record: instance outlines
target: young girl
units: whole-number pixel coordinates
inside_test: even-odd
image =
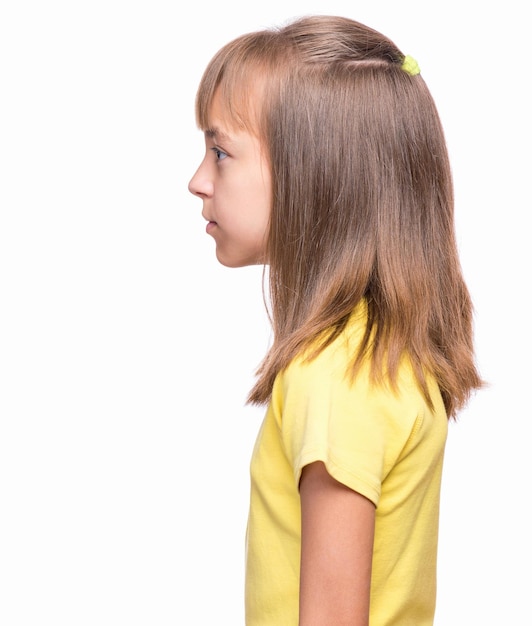
[[[347,18],[314,16],[300,19],[280,28],[243,35],[220,50],[208,65],[200,84],[196,103],[197,121],[205,136],[206,156],[188,186],[203,202],[203,214],[220,263],[232,267],[263,263],[267,267],[274,341],[260,368],[249,402],[269,405],[251,460],[251,494],[246,553],[246,625],[253,626],[432,625],[435,609],[437,541],[441,474],[448,423],[482,384],[472,356],[472,304],[461,273],[454,234],[452,181],[444,137],[435,105],[415,61],[378,32]]]

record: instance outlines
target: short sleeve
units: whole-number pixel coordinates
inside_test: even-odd
[[[298,486],[303,466],[318,461],[323,461],[330,475],[340,482],[378,504],[383,480],[396,461],[411,433],[416,420],[416,411],[395,392],[383,386],[377,386],[370,382],[369,374],[363,369],[353,382],[346,373],[347,363],[345,352],[333,344],[309,363],[297,358],[286,370],[279,381],[278,422],[285,452],[293,470],[294,479]]]

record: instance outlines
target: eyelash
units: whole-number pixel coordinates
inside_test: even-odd
[[[216,147],[212,147],[211,150],[215,153],[217,161],[221,161],[227,157],[229,155],[222,150]]]

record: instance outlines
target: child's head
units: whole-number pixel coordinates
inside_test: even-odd
[[[299,292],[325,288],[336,276],[348,274],[355,268],[368,282],[378,266],[382,270],[402,274],[397,252],[410,259],[437,229],[439,237],[450,235],[449,215],[433,214],[451,206],[451,182],[445,144],[436,109],[422,77],[403,70],[404,55],[390,40],[374,30],[346,18],[319,16],[300,19],[281,28],[247,34],[228,44],[217,53],[205,71],[197,95],[197,121],[203,131],[212,128],[213,102],[224,117],[224,125],[232,130],[245,131],[257,137],[271,170],[272,204],[267,246],[272,278],[279,276],[284,287]]]
[[[197,124],[208,134],[213,125],[213,111],[220,119],[216,122],[255,141],[264,174],[261,184],[245,192],[265,199],[258,214],[264,242],[255,262],[268,264],[275,341],[251,400],[266,400],[275,375],[300,347],[327,328],[339,328],[359,301],[365,299],[369,309],[369,328],[376,329],[373,352],[378,364],[387,353],[392,371],[404,349],[412,355],[418,371],[437,369],[449,316],[464,317],[464,327],[457,333],[456,344],[469,337],[470,300],[461,275],[454,237],[452,181],[444,137],[437,110],[422,76],[393,42],[375,30],[347,18],[327,16],[304,17],[280,28],[245,34],[222,48],[210,62],[200,83],[196,103]],[[452,368],[444,364],[444,368],[450,377]],[[250,216],[257,210],[250,204]]]

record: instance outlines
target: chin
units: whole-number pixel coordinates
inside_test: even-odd
[[[253,262],[234,260],[217,257],[219,263],[225,267],[230,268],[239,268],[258,264]]]
[[[230,268],[238,268],[256,265],[265,265],[265,260],[258,258],[250,258],[240,257],[242,258],[227,256],[217,251],[216,256],[219,263],[224,266]]]

